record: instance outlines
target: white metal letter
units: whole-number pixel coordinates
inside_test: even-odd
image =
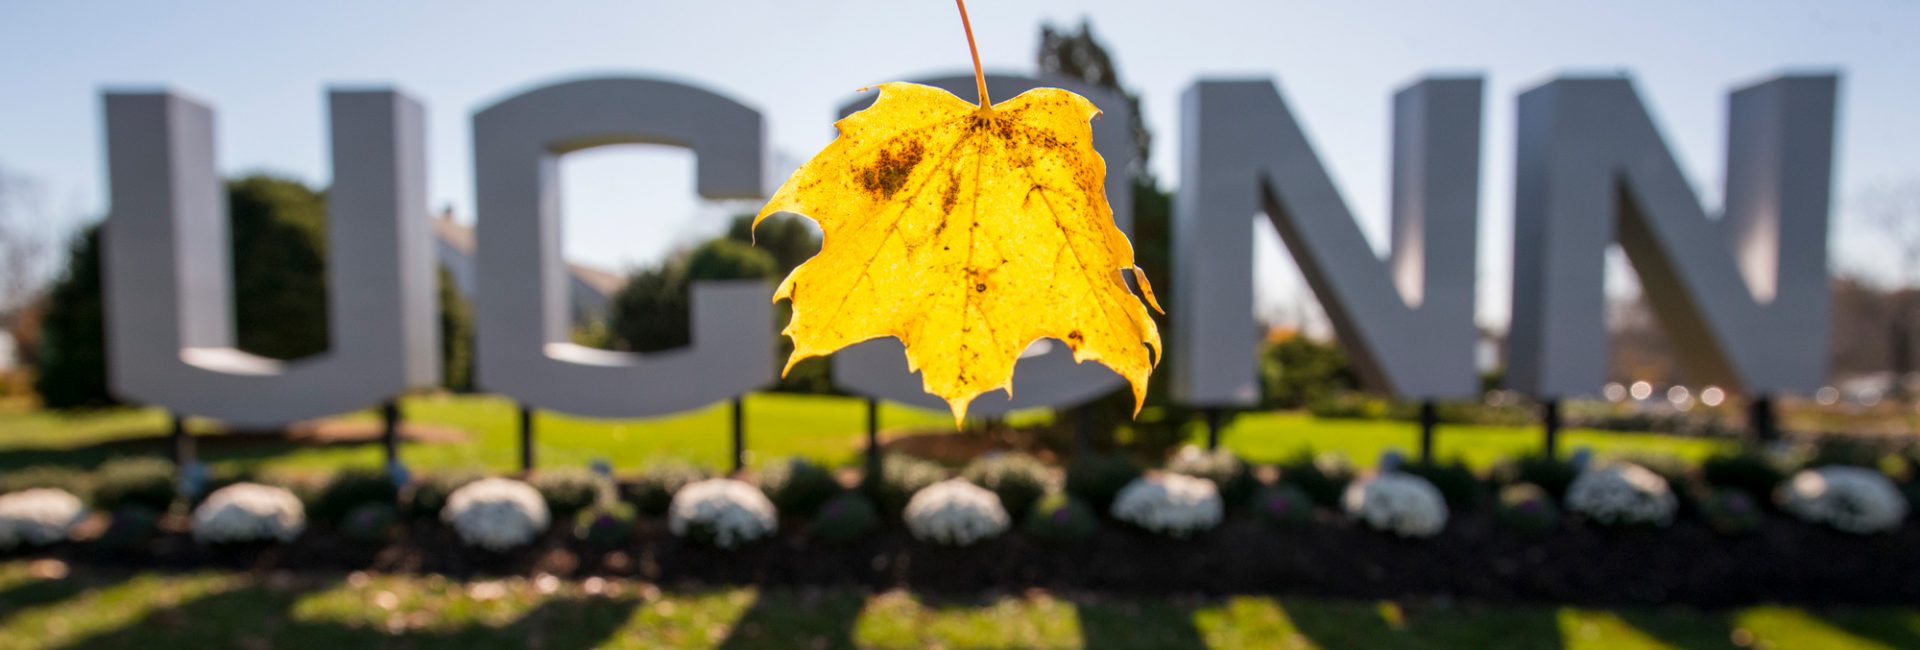
[[[1179,356],[1173,388],[1178,400],[1197,406],[1249,405],[1257,402],[1257,327],[1252,314],[1252,248],[1246,220],[1264,212],[1298,263],[1311,289],[1326,309],[1338,337],[1364,379],[1376,389],[1411,398],[1467,397],[1478,393],[1472,353],[1479,154],[1481,80],[1470,78],[1421,80],[1396,94],[1392,160],[1392,251],[1385,265],[1376,257],[1279,92],[1270,81],[1201,81],[1183,96],[1181,186],[1176,203],[1174,237],[1175,330],[1170,353]]]
[[[560,239],[559,155],[596,146],[637,143],[669,144],[694,150],[699,194],[712,198],[748,198],[762,195],[763,127],[759,113],[729,98],[684,84],[640,78],[599,78],[560,83],[527,91],[481,110],[474,118],[478,242],[477,365],[479,384],[537,407],[593,417],[641,417],[677,412],[728,399],[770,382],[775,375],[771,284],[761,281],[696,282],[691,289],[692,344],[684,348],[644,355],[600,350],[568,343],[569,320]]]
[[[235,350],[229,224],[224,190],[214,164],[214,117],[210,107],[175,93],[109,93],[105,95],[112,207],[103,232],[110,380],[119,397],[247,426],[270,426],[363,408],[406,389],[439,381],[438,338],[425,182],[424,117],[421,104],[395,91],[331,91],[333,181],[328,193],[329,350],[315,357],[285,362]]]
[[[1606,357],[1603,268],[1606,246],[1617,239],[1638,274],[1648,301],[1693,379],[1759,394],[1780,391],[1810,392],[1825,379],[1828,344],[1827,231],[1837,76],[1789,74],[1733,92],[1729,108],[1725,219],[1709,219],[1629,80],[1622,78],[1560,78],[1524,93],[1519,100],[1513,304],[1508,381],[1516,389],[1547,398],[1592,394],[1604,380]]]

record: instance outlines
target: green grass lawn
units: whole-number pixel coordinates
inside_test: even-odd
[[[1298,412],[1245,413],[1234,420],[1222,433],[1222,444],[1247,459],[1260,462],[1275,462],[1304,451],[1337,451],[1364,465],[1391,448],[1411,458],[1418,451],[1419,435],[1416,423],[1387,420],[1320,419]],[[1485,468],[1502,459],[1540,451],[1544,443],[1540,428],[1472,425],[1441,425],[1436,432],[1435,455],[1443,460],[1462,459],[1476,468]],[[1564,429],[1559,439],[1563,453],[1586,446],[1598,454],[1647,453],[1697,460],[1718,451],[1735,448],[1735,441],[1584,429]],[[1196,431],[1193,441],[1201,443],[1205,437]]]
[[[543,412],[536,419],[538,461],[543,466],[581,466],[599,457],[628,470],[662,457],[678,457],[722,468],[728,464],[730,421],[729,405],[721,404],[684,414],[644,420],[590,420]],[[165,453],[166,415],[156,409],[125,408],[68,415],[39,411],[0,412],[0,470],[42,464],[90,467],[114,455]],[[798,455],[836,464],[854,462],[864,442],[865,402],[852,398],[758,393],[746,399],[747,445],[752,463]],[[1419,441],[1412,423],[1382,420],[1322,420],[1303,413],[1276,412],[1241,415],[1223,433],[1223,444],[1252,460],[1271,463],[1304,450],[1342,452],[1359,464],[1369,464],[1388,448],[1412,455]],[[407,444],[401,453],[414,468],[475,467],[509,470],[518,467],[518,414],[510,400],[491,396],[420,396],[402,401],[407,420],[457,428],[470,434],[464,442]],[[383,461],[378,444],[307,446],[278,443],[203,445],[200,458],[217,466],[250,465],[277,469],[316,470],[349,465],[376,466]],[[1463,458],[1478,468],[1500,459],[1540,448],[1540,432],[1532,427],[1442,426],[1435,450],[1442,459]],[[1564,450],[1586,446],[1603,453],[1634,451],[1700,458],[1732,442],[1576,429],[1563,433]],[[888,404],[881,409],[882,429],[940,430],[951,423],[945,413]],[[204,434],[213,431],[212,423],[194,420],[189,429]],[[1197,424],[1190,433],[1195,444],[1204,442],[1204,432]],[[1045,419],[1045,413],[1027,413],[1014,420]],[[372,422],[372,412],[343,417]]]
[[[1030,593],[952,600],[895,592],[875,594],[845,590],[667,589],[630,581],[576,581],[545,578],[465,582],[430,576],[244,574],[208,571],[174,574],[79,570],[55,579],[66,567],[17,561],[0,565],[0,648],[215,648],[828,648],[1538,648],[1895,648],[1920,646],[1920,610],[1885,608],[1803,609],[1767,606],[1725,610],[1504,606],[1425,600],[1369,602],[1270,596],[1140,599]]]

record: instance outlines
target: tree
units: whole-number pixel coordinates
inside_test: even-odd
[[[1117,68],[1107,50],[1092,33],[1090,23],[1084,19],[1076,33],[1049,24],[1042,27],[1038,64],[1042,74],[1071,78],[1094,86],[1119,92],[1126,97],[1132,117],[1130,123],[1136,151],[1131,168],[1123,171],[1137,179],[1152,179],[1148,163],[1153,136],[1145,123],[1138,94],[1125,90],[1121,85]]]
[[[1295,333],[1271,342],[1262,353],[1260,366],[1263,407],[1296,409],[1361,388],[1359,378],[1350,365],[1345,351],[1336,344],[1319,342]]]
[[[100,226],[92,225],[80,232],[70,244],[65,271],[49,292],[47,310],[43,318],[40,345],[36,353],[37,365],[34,388],[48,408],[65,409],[110,405],[116,402],[107,387],[100,265]]]
[[[1920,277],[1920,179],[1909,179],[1904,182],[1885,184],[1865,190],[1860,201],[1865,224],[1874,234],[1876,240],[1893,247],[1896,254],[1895,280],[1892,288],[1896,290],[1913,286]],[[1886,332],[1894,377],[1893,388],[1897,396],[1905,398],[1907,378],[1913,373],[1914,329],[1920,317],[1916,317],[1914,304],[1896,291],[1891,309],[1891,323]]]
[[[610,300],[609,327],[616,349],[644,352],[660,351],[685,346],[691,343],[689,286],[691,281],[763,278],[773,279],[777,263],[770,253],[727,238],[720,238],[705,243],[688,253],[671,257],[661,265],[636,272]]]
[[[14,313],[30,304],[41,291],[46,277],[46,264],[50,246],[43,229],[51,217],[45,207],[43,186],[31,179],[0,168],[0,325],[9,322]]]
[[[326,259],[326,197],[295,180],[255,174],[228,182],[235,305],[236,347],[247,352],[277,359],[293,359],[323,352],[328,346]]]
[[[776,214],[753,229],[753,214],[737,216],[729,229],[727,237],[732,240],[747,243],[772,254],[777,268],[773,277],[777,280],[784,278],[801,264],[819,252],[822,241],[815,228],[803,218],[787,214]],[[821,394],[840,394],[832,384],[831,365],[827,358],[816,357],[802,361],[786,372],[772,390],[782,392]],[[777,357],[784,368],[785,359],[792,353],[792,341],[779,333],[791,318],[791,304],[783,302],[776,306],[775,331],[779,341]]]
[[[730,226],[727,238],[737,242],[746,243],[771,254],[776,266],[777,275],[782,278],[819,251],[821,246],[821,239],[812,226],[803,218],[784,214],[772,215],[756,229],[753,225],[754,215],[749,214],[736,216]]]
[[[445,388],[458,392],[472,391],[473,363],[473,318],[471,306],[461,293],[449,269],[440,264],[437,268],[437,297],[439,313],[441,356],[443,367],[442,383]]]

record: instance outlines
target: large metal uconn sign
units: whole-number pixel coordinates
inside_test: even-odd
[[[1626,78],[1557,78],[1520,95],[1518,110],[1513,303],[1507,368],[1511,387],[1549,400],[1595,393],[1604,379],[1603,265],[1606,247],[1619,242],[1692,376],[1754,395],[1812,391],[1826,378],[1828,314],[1827,242],[1837,85],[1834,75],[1785,75],[1733,92],[1727,116],[1725,214],[1715,219],[1696,197],[1635,88]],[[235,349],[227,216],[214,159],[215,120],[211,106],[174,92],[105,94],[111,208],[104,234],[110,385],[122,398],[243,425],[269,425],[358,410],[439,376],[422,105],[399,90],[340,90],[329,93],[333,179],[329,194],[329,351],[286,363]],[[1205,80],[1192,85],[1181,100],[1180,183],[1174,216],[1173,354],[1177,400],[1205,407],[1251,405],[1257,395],[1251,217],[1264,214],[1293,255],[1365,379],[1379,390],[1418,400],[1476,395],[1474,310],[1484,85],[1479,78],[1427,78],[1393,96],[1390,256],[1379,260],[1277,86],[1270,80]],[[680,349],[638,355],[567,343],[563,261],[560,254],[559,156],[595,146],[643,142],[684,147],[695,153],[698,193],[708,198],[754,198],[765,188],[765,122],[755,109],[711,90],[653,78],[613,77],[567,81],[530,90],[477,111],[473,119],[478,247],[477,354],[478,384],[534,407],[594,417],[643,417],[681,411],[734,397],[772,382],[776,367],[769,285],[759,282],[697,282],[692,291],[692,344]],[[1038,347],[1019,365],[1013,399],[996,393],[975,402],[976,413],[1082,403],[1121,384],[1109,371]],[[938,405],[907,372],[896,341],[874,341],[835,355],[835,381],[846,389],[880,399]],[[1124,169],[1133,154],[1121,97],[1069,81],[993,76],[988,84],[1002,97],[1042,84],[1077,91],[1109,111],[1094,123],[1095,143],[1111,169]],[[1120,227],[1131,227],[1128,180],[1115,174],[1106,185]],[[960,91],[967,77],[927,80]]]

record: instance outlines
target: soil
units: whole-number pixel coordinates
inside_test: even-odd
[[[1729,538],[1691,520],[1663,529],[1606,529],[1574,523],[1531,537],[1497,526],[1489,515],[1463,514],[1432,540],[1404,540],[1357,526],[1325,511],[1313,524],[1284,530],[1235,516],[1213,531],[1182,542],[1109,522],[1090,540],[1066,548],[1042,545],[1016,532],[969,548],[949,548],[919,543],[894,526],[851,545],[826,545],[806,539],[791,524],[781,536],[727,552],[674,539],[659,520],[640,521],[635,539],[612,548],[591,547],[557,528],[536,544],[498,555],[462,546],[447,527],[425,521],[405,523],[386,543],[354,543],[325,529],[313,529],[290,545],[208,548],[176,529],[131,553],[112,553],[92,544],[72,543],[14,556],[61,559],[70,563],[164,570],[218,567],[248,570],[368,570],[464,577],[550,573],[564,577],[625,576],[670,585],[844,586],[959,594],[1008,593],[1030,588],[1136,594],[1299,594],[1356,598],[1453,597],[1481,600],[1597,604],[1676,603],[1712,607],[1759,603],[1916,604],[1920,596],[1920,524],[1910,523],[1894,533],[1861,538],[1773,516],[1752,534]]]

